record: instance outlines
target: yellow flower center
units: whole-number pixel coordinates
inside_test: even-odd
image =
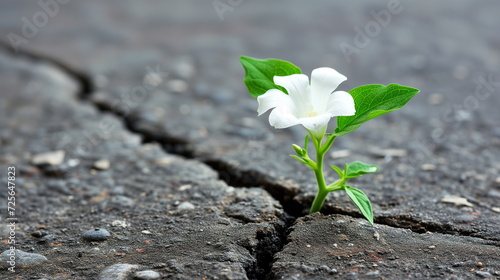
[[[307,116],[310,117],[314,117],[319,115],[318,113],[314,111],[314,107],[310,104],[308,104],[308,109]]]

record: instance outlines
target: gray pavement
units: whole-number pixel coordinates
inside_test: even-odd
[[[431,1],[288,2],[240,1],[96,2],[54,1],[2,3],[0,70],[1,107],[0,164],[4,170],[13,165],[18,171],[18,249],[46,256],[48,261],[19,268],[5,279],[142,279],[143,271],[154,270],[163,279],[412,279],[479,279],[500,277],[500,173],[499,52],[497,2]],[[301,143],[304,133],[300,127],[283,130],[271,129],[266,116],[256,117],[257,102],[248,95],[242,81],[244,73],[237,58],[241,55],[286,59],[296,64],[307,74],[318,66],[330,66],[349,77],[340,87],[343,91],[366,83],[397,83],[421,89],[421,93],[403,109],[367,123],[356,132],[338,139],[333,147],[346,155],[327,159],[336,165],[356,160],[379,164],[380,173],[353,180],[353,185],[365,191],[372,200],[376,224],[373,228],[363,223],[357,210],[343,193],[330,194],[322,215],[307,215],[316,187],[310,170],[289,158],[292,143]],[[112,234],[103,242],[83,240],[83,232],[102,227]],[[55,151],[64,151],[64,158],[59,162]],[[1,215],[0,222],[7,225],[6,215]],[[42,163],[32,161],[42,153]],[[6,202],[6,192],[0,195]]]

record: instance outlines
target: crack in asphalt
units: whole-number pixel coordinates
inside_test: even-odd
[[[140,130],[132,118],[121,114],[106,104],[98,104],[89,100],[95,88],[90,78],[86,75],[73,69],[59,60],[41,55],[36,53],[23,51],[16,53],[12,50],[4,43],[0,41],[0,47],[10,53],[23,56],[36,61],[43,61],[48,63],[59,69],[69,77],[75,80],[80,87],[78,94],[79,98],[88,102],[97,108],[101,112],[111,113],[120,119],[129,131],[135,134],[139,134],[143,139],[142,143],[156,143],[160,144],[165,152],[181,156],[187,159],[198,160],[206,164],[216,172],[222,180],[221,170],[216,169],[210,164],[199,159],[194,156],[193,149],[188,141],[164,133],[156,135]],[[253,267],[246,268],[247,278],[254,280],[268,279],[270,278],[274,255],[282,249],[286,242],[290,228],[294,222],[296,218],[288,213],[282,204],[285,213],[283,217],[280,217],[281,223],[272,224],[273,231],[256,231],[256,238],[258,242],[255,248],[245,248],[256,258]],[[246,186],[236,185],[232,187],[248,187]],[[272,193],[271,197],[276,197]],[[281,199],[277,200],[281,203]],[[228,181],[228,186],[231,186]]]
[[[309,206],[301,203],[293,199],[298,193],[287,188],[275,182],[265,174],[254,170],[246,170],[233,166],[221,159],[204,159],[196,157],[192,145],[189,141],[163,133],[155,134],[142,130],[134,120],[128,116],[124,116],[106,104],[88,101],[102,112],[112,113],[120,119],[128,130],[143,137],[143,143],[155,142],[160,144],[165,152],[178,155],[188,159],[197,160],[206,164],[219,174],[220,179],[226,181],[229,186],[245,188],[252,187],[261,187],[280,203],[286,215],[281,226],[274,226],[276,232],[256,232],[258,241],[257,248],[245,248],[255,255],[256,261],[255,267],[247,271],[249,279],[268,279],[271,274],[274,255],[282,250],[287,240],[292,225],[298,217],[304,216]],[[430,232],[454,235],[473,236],[477,231],[470,231],[454,228],[450,225],[442,225],[434,223],[419,221],[411,217],[388,216],[375,218],[375,223],[392,227],[409,229],[417,233]],[[16,53],[4,42],[0,42],[0,47],[15,55],[22,55],[34,60],[44,61],[53,65],[78,82],[80,86],[79,97],[83,100],[89,100],[95,88],[90,78],[85,74],[70,67],[59,60],[36,53],[23,51]],[[358,218],[362,218],[360,213],[333,206],[325,206],[321,213],[328,214],[340,214]],[[230,170],[232,176],[222,176]],[[487,238],[477,237],[486,240],[491,240]]]

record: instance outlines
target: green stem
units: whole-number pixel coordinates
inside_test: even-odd
[[[311,213],[319,212],[320,211],[329,192],[325,190],[318,190],[318,193],[317,193],[310,210],[310,214]]]
[[[315,175],[318,186],[318,191],[311,207],[310,213],[314,213],[320,211],[329,192],[326,185],[323,172],[323,165],[324,157],[326,153],[329,149],[333,143],[333,139],[328,139],[332,141],[327,141],[323,147],[322,144],[322,137],[318,139],[312,135],[312,140],[314,144],[316,151],[316,167],[314,170]]]

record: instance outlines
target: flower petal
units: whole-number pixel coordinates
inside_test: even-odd
[[[316,131],[324,128],[328,123],[332,117],[333,116],[329,113],[326,113],[312,117],[310,117],[300,118],[299,121],[305,128],[311,131]]]
[[[295,104],[298,110],[297,115],[300,116],[304,115],[307,112],[303,112],[303,107],[305,107],[305,104],[309,104],[309,80],[307,76],[303,74],[294,74],[287,76],[274,76],[274,83],[281,86],[285,88]]]
[[[330,94],[344,81],[347,79],[346,77],[335,70],[331,68],[326,67],[322,67],[313,70],[311,76],[311,103],[314,108],[318,113],[324,113],[327,109],[328,99],[330,98]]]
[[[259,116],[270,109],[280,106],[290,107],[290,111],[293,111],[294,105],[291,98],[283,92],[279,90],[275,89],[271,89],[262,95],[257,98],[258,103],[258,107],[257,111]]]
[[[269,121],[271,125],[277,129],[287,128],[288,127],[296,125],[300,123],[298,119],[293,115],[289,109],[289,108],[283,106],[279,106],[279,107],[274,108],[271,112],[269,116]]]
[[[327,109],[330,114],[334,116],[350,116],[354,115],[356,111],[354,101],[351,95],[344,91],[337,91],[332,94],[331,95],[329,100]]]

